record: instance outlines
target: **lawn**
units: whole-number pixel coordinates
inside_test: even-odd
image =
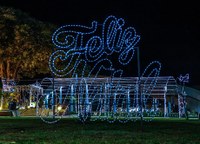
[[[55,124],[47,124],[42,121],[38,118],[24,118],[0,117],[0,143],[37,143],[50,144],[59,143],[80,144],[78,143],[85,144],[135,144],[173,144],[171,143],[180,144],[200,144],[200,120],[170,119],[156,119],[150,122],[143,122],[143,131],[141,131],[140,121],[134,122],[129,122],[124,124],[117,122],[111,124],[105,121],[100,121],[88,122],[84,124],[80,123],[77,119],[63,119]]]

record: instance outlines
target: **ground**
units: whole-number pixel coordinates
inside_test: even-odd
[[[76,119],[62,119],[58,123],[54,124],[47,124],[38,118],[24,117],[17,118],[9,117],[0,117],[0,143],[35,143],[52,144],[56,143],[83,144],[122,144],[135,144],[170,144],[174,143],[179,144],[200,144],[200,120],[171,119],[156,119],[150,122],[143,122],[143,130],[141,130],[141,125],[140,121],[133,122],[129,122],[124,124],[117,122],[111,124],[105,121],[100,121],[88,122],[83,124]]]

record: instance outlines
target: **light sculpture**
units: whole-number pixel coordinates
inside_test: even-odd
[[[97,110],[93,110],[96,114],[90,120],[95,120],[99,119],[108,121],[111,123],[117,120],[124,123],[130,120],[136,120],[143,114],[139,111],[139,104],[138,99],[140,99],[138,95],[142,95],[142,99],[143,103],[141,105],[145,105],[150,95],[152,90],[155,86],[161,69],[161,65],[158,61],[154,61],[149,64],[143,73],[141,77],[147,77],[146,81],[143,81],[143,87],[138,88],[138,84],[142,84],[142,80],[138,81],[137,85],[131,85],[128,87],[133,87],[133,91],[137,96],[133,99],[130,94],[130,89],[120,84],[120,78],[113,84],[113,79],[123,77],[123,70],[116,67],[116,63],[113,59],[117,57],[117,62],[121,67],[126,66],[132,61],[140,38],[133,27],[124,28],[125,24],[124,19],[113,16],[108,16],[102,24],[97,24],[99,23],[93,20],[91,27],[80,25],[68,25],[62,26],[55,31],[52,37],[52,41],[56,47],[56,49],[49,58],[49,65],[50,69],[53,74],[58,77],[72,77],[76,79],[78,77],[82,79],[79,83],[75,80],[71,81],[71,85],[75,91],[78,91],[78,96],[77,101],[79,118],[84,122],[89,117],[91,117],[92,113],[92,108]],[[93,86],[99,76],[103,74],[107,74],[112,72],[110,81],[96,87]],[[46,120],[44,117],[40,117],[46,122],[51,123],[57,122],[57,120],[51,121]],[[89,86],[87,83],[87,78],[91,78],[93,79]],[[66,103],[68,96],[63,99],[63,103]],[[65,91],[70,95],[70,87]],[[140,94],[137,89],[142,89]],[[147,79],[150,77],[155,77],[152,79]],[[88,67],[92,68],[88,71]],[[134,108],[138,110],[133,111]],[[146,84],[150,82],[150,84]]]
[[[186,115],[187,112],[186,107],[186,96],[187,94],[185,92],[185,83],[189,83],[189,75],[188,73],[184,76],[180,75],[177,79],[179,80],[181,86],[181,90],[179,91],[178,100],[179,113],[179,117],[181,117],[185,115]]]

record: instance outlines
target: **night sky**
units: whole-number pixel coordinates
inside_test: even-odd
[[[122,1],[116,0],[83,1],[73,0],[54,0],[56,1],[42,0],[38,1],[32,0],[0,0],[0,5],[13,7],[21,10],[27,13],[31,16],[39,20],[56,24],[60,26],[67,24],[80,24],[90,26],[92,21],[95,20],[102,24],[106,16],[113,15],[119,18],[124,18],[126,22],[125,27],[133,26],[141,37],[141,39],[138,45],[140,47],[141,65],[141,69],[144,70],[145,66],[154,60],[159,60],[162,64],[161,76],[171,75],[175,77],[175,78],[182,74],[190,73],[190,85],[200,85],[200,78],[199,74],[200,70],[200,28],[200,14],[197,2],[187,1],[174,2],[175,0],[171,2],[162,0],[120,0]],[[130,73],[133,71],[129,68]]]

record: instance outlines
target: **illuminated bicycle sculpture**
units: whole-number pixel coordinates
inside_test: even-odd
[[[124,123],[131,120],[135,121],[142,116],[144,111],[149,112],[151,111],[153,103],[150,97],[151,93],[155,86],[161,69],[161,65],[158,61],[154,61],[149,64],[135,84],[129,84],[123,85],[123,67],[128,65],[132,61],[137,48],[136,46],[140,39],[133,27],[124,28],[125,24],[124,19],[109,15],[101,25],[94,21],[92,22],[92,26],[88,27],[81,25],[66,25],[59,28],[55,31],[51,39],[56,47],[56,49],[49,58],[49,66],[52,73],[57,77],[70,77],[68,80],[68,85],[63,85],[58,88],[52,88],[52,92],[50,92],[39,100],[43,102],[39,114],[43,121],[50,123],[56,123],[62,116],[71,114],[76,108],[76,114],[83,122],[90,118],[90,120],[98,120],[96,119],[106,120],[110,122],[119,121]],[[64,92],[66,96],[62,96]],[[112,60],[117,58],[119,60]]]

